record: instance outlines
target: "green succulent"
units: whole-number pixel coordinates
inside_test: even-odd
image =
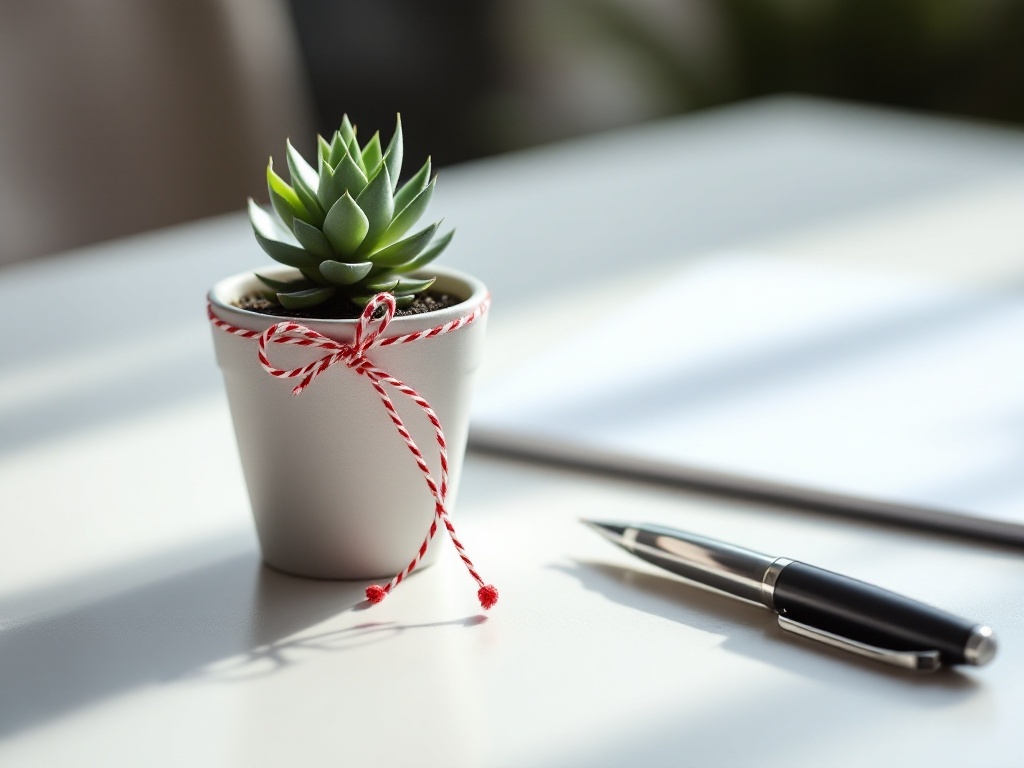
[[[337,297],[346,297],[361,308],[379,292],[392,292],[400,307],[410,305],[435,279],[418,279],[406,276],[435,259],[451,241],[453,230],[434,240],[440,221],[404,238],[427,208],[435,185],[429,158],[415,175],[399,188],[398,183],[403,157],[403,143],[400,115],[391,141],[384,151],[378,132],[361,148],[355,130],[346,115],[329,142],[319,135],[316,170],[287,141],[287,160],[291,185],[274,172],[272,157],[266,170],[273,215],[249,199],[249,215],[258,243],[272,259],[297,269],[302,277],[289,282],[256,275],[270,290],[270,295],[287,309],[304,309]]]

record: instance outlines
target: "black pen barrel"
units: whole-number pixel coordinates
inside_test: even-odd
[[[930,606],[883,589],[830,571],[793,561],[782,569],[775,582],[773,599],[776,610],[789,619],[851,639],[875,646],[899,651],[938,650],[943,662],[949,664],[965,663],[965,650],[977,624]]]

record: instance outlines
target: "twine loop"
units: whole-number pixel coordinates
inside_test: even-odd
[[[288,321],[279,323],[266,329],[258,338],[258,358],[261,365],[271,376],[282,378],[302,378],[292,390],[292,395],[298,395],[318,376],[337,363],[341,363],[361,374],[373,367],[366,355],[369,350],[376,346],[393,318],[396,310],[396,301],[390,293],[380,293],[375,296],[363,311],[355,328],[354,341],[350,344],[335,341],[303,325]],[[268,347],[271,343],[308,346],[329,352],[317,360],[297,369],[279,369],[271,363],[268,356]],[[379,317],[374,317],[379,307],[384,309]]]

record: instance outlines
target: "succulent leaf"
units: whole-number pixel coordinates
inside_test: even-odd
[[[296,241],[291,233],[283,228],[279,222],[251,198],[248,199],[248,212],[250,220],[256,234],[267,239],[281,242],[287,244],[294,245]]]
[[[344,190],[340,190],[335,196],[336,186],[334,179],[334,172],[327,160],[321,160],[319,172],[318,188],[317,193],[318,199],[322,207],[329,211],[331,207]]]
[[[371,169],[368,169],[365,165],[362,158],[362,152],[357,140],[353,139],[348,148],[348,153],[356,164],[368,178],[372,176]]]
[[[399,279],[394,291],[396,296],[401,295],[415,295],[429,288],[437,279],[432,277],[425,279],[403,278]]]
[[[337,289],[332,286],[320,286],[292,292],[278,292],[277,297],[282,306],[288,309],[304,309],[319,304],[335,295]]]
[[[256,239],[261,247],[271,258],[280,263],[300,269],[314,269],[318,268],[319,258],[299,247],[289,245],[278,241],[265,238],[256,231]]]
[[[321,172],[318,193],[319,200],[325,209],[329,210],[340,197],[347,191],[355,198],[366,187],[367,181],[366,177],[349,155],[345,155],[342,159],[337,168],[333,169],[325,165]]]
[[[344,114],[338,132],[342,137],[346,147],[350,146],[356,139],[356,131],[355,126],[351,123],[347,114]]]
[[[331,150],[328,159],[328,164],[335,170],[347,151],[347,147],[339,132],[335,132],[330,146]]]
[[[419,220],[429,204],[436,181],[436,176],[407,206],[396,215],[381,239],[381,245],[387,245],[393,243],[403,236]]]
[[[390,177],[386,167],[382,164],[376,174],[369,182],[363,190],[355,199],[366,216],[369,222],[369,228],[361,249],[363,254],[369,253],[379,240],[391,223],[394,212],[394,200],[392,196]]]
[[[450,242],[454,234],[454,230],[451,230],[440,238],[428,249],[406,263],[394,268],[393,271],[397,273],[405,273],[417,270],[425,266],[434,260],[443,252]]]
[[[357,283],[369,274],[373,265],[369,262],[362,262],[353,264],[331,260],[320,263],[320,271],[324,278],[332,283],[340,285],[352,285]]]
[[[317,173],[294,148],[289,139],[286,143],[287,153],[287,160],[291,182],[296,194],[313,219],[312,223],[318,226],[322,224],[325,213],[317,198],[317,191],[319,182]]]
[[[402,309],[406,308],[412,305],[416,299],[416,295],[410,295],[406,296],[396,296],[396,308]]]
[[[290,176],[293,186],[300,184],[306,187],[308,190],[315,191],[318,185],[318,180],[317,173],[292,144],[288,138],[286,141],[286,153]]]
[[[258,243],[269,256],[277,262],[302,270],[314,269],[318,268],[319,259],[303,249],[276,241],[263,238],[257,232],[256,237]]]
[[[324,286],[329,285],[329,281],[316,269],[301,268],[299,271],[308,282],[312,285]]]
[[[401,126],[401,120],[400,115],[396,115],[396,127],[391,140],[384,155],[384,161],[388,169],[392,184],[392,193],[396,190],[398,184],[402,166],[404,151],[404,143]],[[401,209],[396,206],[396,211]]]
[[[399,282],[398,278],[384,279],[378,279],[372,282],[363,283],[364,287],[375,292],[389,292],[395,289]]]
[[[374,173],[383,160],[382,150],[379,133],[377,131],[362,151],[362,155],[363,167],[370,173]]]
[[[314,286],[308,280],[282,281],[266,277],[258,273],[253,273],[262,283],[275,292],[292,292],[309,288]]]
[[[294,188],[296,193],[309,215],[310,223],[316,226],[321,226],[325,214],[322,208],[319,204],[316,194],[297,185]],[[301,218],[297,217],[293,221],[301,221]]]
[[[395,193],[395,210],[401,212],[410,204],[413,199],[425,189],[430,179],[431,166],[429,157],[424,164],[414,176]]]
[[[273,169],[273,162],[271,157],[267,167],[267,175],[268,189],[273,207],[287,228],[291,229],[293,219],[298,218],[308,221],[312,219],[295,192]]]
[[[325,218],[323,233],[335,251],[328,258],[338,255],[345,257],[355,253],[366,237],[370,227],[369,219],[360,206],[347,191],[333,205]]]
[[[375,265],[389,267],[398,267],[412,260],[426,248],[440,224],[435,223],[413,235],[371,255],[370,259]]]
[[[336,255],[331,243],[322,230],[296,218],[293,227],[295,236],[299,243],[309,252],[322,259],[333,259]]]
[[[273,221],[267,213],[252,201],[250,201],[249,216],[257,241],[263,250],[276,261],[300,269],[316,268],[319,261],[317,257],[297,245],[292,244],[282,239],[280,228]]]
[[[353,198],[357,198],[360,193],[364,190],[368,182],[367,176],[355,162],[350,155],[346,155],[335,172],[335,177],[337,178],[336,185],[342,192],[347,191]]]

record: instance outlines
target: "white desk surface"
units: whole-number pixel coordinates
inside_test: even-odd
[[[261,567],[203,307],[205,289],[220,276],[266,263],[241,214],[127,239],[0,272],[0,719],[0,766],[264,766],[290,765],[557,766],[1016,766],[1024,759],[1024,552],[810,512],[792,511],[470,454],[455,515],[482,575],[502,590],[499,606],[482,616],[468,579],[450,551],[375,608],[360,606],[362,584],[306,581]],[[436,206],[460,230],[445,263],[475,271],[494,291],[488,378],[527,361],[544,338],[535,311],[573,328],[586,322],[580,295],[614,295],[607,273],[635,286],[648,274],[643,262],[667,265],[734,246],[757,247],[773,258],[853,259],[987,283],[1024,273],[1024,134],[796,99],[777,99],[443,171]],[[580,515],[663,522],[854,575],[994,625],[1003,645],[990,667],[913,676],[782,635],[769,612],[676,581],[613,548],[575,522]]]

